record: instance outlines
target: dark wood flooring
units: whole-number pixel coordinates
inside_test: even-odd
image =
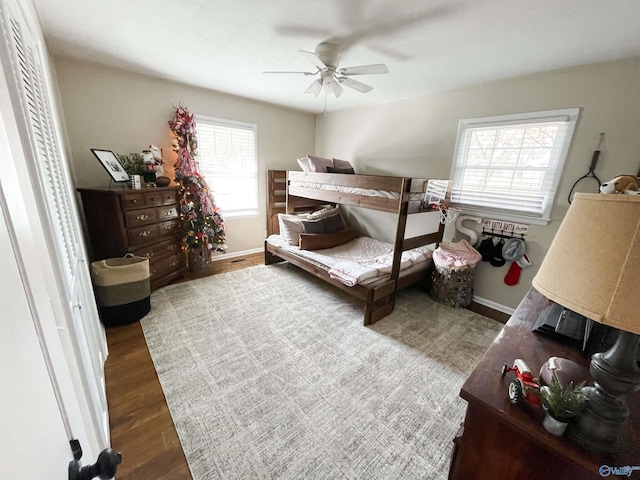
[[[192,478],[160,384],[149,353],[140,324],[136,323],[126,326],[107,328],[107,337],[109,356],[105,365],[106,389],[109,408],[112,448],[122,453],[122,463],[119,467],[116,480],[179,480]],[[211,270],[203,274],[186,276],[184,280],[231,271],[263,263],[263,253],[258,253],[242,257],[212,263]],[[473,304],[468,308],[481,314],[505,323],[509,316],[478,304]]]

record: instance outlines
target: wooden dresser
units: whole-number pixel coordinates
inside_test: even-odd
[[[81,195],[90,242],[92,260],[124,256],[127,252],[150,259],[150,281],[152,290],[167,284],[187,271],[185,257],[181,248],[181,228],[179,216],[178,186],[138,190],[130,189],[113,190],[103,189],[77,189]]]
[[[587,451],[573,442],[567,436],[557,437],[547,432],[542,426],[543,412],[542,408],[533,408],[524,403],[512,406],[507,397],[508,384],[514,378],[511,372],[502,379],[501,368],[504,362],[510,366],[515,358],[522,358],[537,376],[540,366],[552,356],[567,358],[586,366],[588,362],[577,349],[530,331],[539,314],[552,303],[532,288],[461,389],[460,396],[469,402],[463,428],[456,439],[449,478],[453,480],[528,480],[601,479],[600,466],[640,466],[640,391],[628,398],[628,405],[631,413],[624,437],[625,450],[617,454],[604,455]]]

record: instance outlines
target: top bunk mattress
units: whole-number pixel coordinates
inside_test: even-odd
[[[371,198],[397,202],[401,197],[401,177],[387,177],[359,175],[310,173],[298,172],[289,172],[289,188],[292,195],[297,195],[299,191],[303,197],[313,198],[313,191],[333,192],[350,196]],[[408,195],[408,213],[417,213],[428,210],[431,204],[441,203],[447,196],[449,181],[433,179],[412,178]],[[390,211],[397,211],[397,207],[392,207]],[[349,183],[357,183],[357,185],[349,185]],[[384,188],[375,188],[381,186]]]
[[[384,283],[389,280],[391,272],[393,255],[393,244],[368,237],[362,236],[336,247],[319,250],[302,250],[297,246],[290,245],[279,235],[272,235],[267,238],[268,243],[289,253],[298,256],[327,271],[331,277],[348,286],[358,285],[371,287]],[[431,265],[432,251],[427,245],[402,252],[400,268],[401,275],[423,269],[427,269]]]

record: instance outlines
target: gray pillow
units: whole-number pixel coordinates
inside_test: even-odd
[[[353,168],[343,168],[331,167],[327,167],[327,172],[330,173],[352,174],[356,174]]]
[[[325,233],[324,219],[313,221],[302,221],[302,227],[303,233]]]
[[[327,217],[321,220],[324,224],[324,233],[334,233],[344,229],[345,225],[341,215],[340,214],[337,214]]]

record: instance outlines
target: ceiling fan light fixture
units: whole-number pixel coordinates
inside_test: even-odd
[[[337,98],[341,96],[343,92],[342,86],[335,80],[333,76],[325,76],[322,81],[325,93],[328,94],[333,94]]]
[[[305,91],[305,93],[312,93],[316,98],[322,90],[322,83],[320,79],[318,79],[313,81]]]
[[[344,90],[342,85],[365,94],[372,90],[371,86],[353,79],[348,76],[355,75],[384,74],[390,72],[385,64],[373,64],[339,68],[338,65],[341,58],[342,48],[336,44],[325,42],[316,46],[315,52],[300,50],[298,51],[316,68],[315,72],[298,71],[294,72],[273,71],[264,73],[290,73],[308,76],[320,74],[320,78],[312,82],[306,89],[304,93],[313,93],[316,98],[323,90],[326,95],[331,94],[338,98],[343,94]]]

